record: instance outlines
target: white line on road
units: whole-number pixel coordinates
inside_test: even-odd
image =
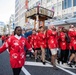
[[[76,75],[76,73],[73,73],[73,72],[63,68],[59,66],[57,66],[57,67],[66,72],[72,75]]]
[[[66,69],[62,67],[57,65],[58,68],[72,75],[76,75],[76,73],[73,72]],[[49,64],[50,62],[46,60]]]
[[[69,67],[69,65],[65,64],[60,64],[56,63],[56,65],[57,65],[64,68],[71,69],[76,69],[75,67]],[[49,65],[51,62],[50,62],[46,60],[46,61]]]
[[[59,64],[57,63],[58,66],[69,69],[76,69],[74,66],[70,67],[68,66],[70,65],[64,64]]]
[[[44,65],[40,62],[31,62],[27,61],[26,60],[25,65],[37,66],[44,67],[54,67],[50,64],[46,63],[46,65]]]
[[[25,75],[32,75],[23,67],[22,66],[22,71],[23,71]]]

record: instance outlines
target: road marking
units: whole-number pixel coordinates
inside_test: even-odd
[[[76,69],[73,65],[73,67],[69,67],[66,63],[66,65],[61,64],[61,65],[57,63],[57,65],[62,67],[65,68],[72,69]]]
[[[32,75],[23,67],[22,66],[22,71],[23,71],[25,75]]]
[[[52,65],[47,63],[44,65],[40,62],[31,62],[27,61],[26,60],[25,65],[37,66],[44,67],[54,67]]]
[[[76,73],[75,73],[64,68],[58,65],[57,66],[58,68],[72,75],[76,75]],[[50,63],[50,62],[46,60],[46,62]]]
[[[73,67],[70,67],[66,64],[60,64],[56,63],[56,65],[57,65],[64,68],[72,69],[76,69],[73,65]],[[46,62],[50,64],[50,62],[46,60]]]
[[[66,72],[72,75],[76,75],[76,73],[73,72],[63,68],[59,66],[57,66],[57,67]]]

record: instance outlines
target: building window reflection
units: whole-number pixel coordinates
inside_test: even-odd
[[[76,0],[73,0],[73,6],[76,6]]]
[[[72,7],[72,0],[68,0],[68,7]],[[76,0],[75,0],[75,1],[76,1]]]
[[[76,12],[74,12],[74,17],[76,17]]]
[[[66,9],[70,7],[72,7],[72,0],[63,0],[62,3],[62,9]],[[75,1],[76,1],[76,0],[75,0]]]

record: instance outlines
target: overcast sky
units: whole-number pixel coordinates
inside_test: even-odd
[[[4,23],[8,23],[9,19],[9,18],[11,15],[12,14],[16,13],[15,12],[15,0],[0,0],[0,21],[3,21]]]

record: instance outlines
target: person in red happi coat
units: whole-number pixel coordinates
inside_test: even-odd
[[[36,63],[38,60],[38,56],[37,55],[38,51],[40,48],[39,49],[38,38],[38,34],[36,30],[34,29],[33,29],[31,37],[31,41],[30,39],[32,47],[35,51],[35,59]]]
[[[76,26],[75,28],[75,36],[74,47],[75,53],[74,62],[75,68],[76,66]]]
[[[52,55],[51,58],[51,62],[55,69],[57,69],[56,66],[56,65],[55,61],[57,57],[57,53],[58,41],[58,37],[57,32],[55,26],[52,25],[48,28],[50,28],[47,32],[48,44],[48,46],[50,50]]]
[[[4,52],[7,48],[9,49],[10,59],[10,64],[12,68],[13,72],[13,75],[19,75],[22,67],[24,64],[26,57],[25,56],[25,52],[24,48],[26,45],[26,47],[29,51],[34,52],[31,47],[30,45],[25,38],[21,36],[22,30],[20,26],[18,26],[15,28],[14,35],[14,36],[9,37],[9,39],[5,41],[7,42],[3,42],[5,43],[0,47],[0,53]]]
[[[61,50],[61,54],[60,52],[61,56],[60,59],[62,62],[62,64],[67,62],[68,57],[68,53],[66,52],[68,52],[67,47],[68,43],[67,42],[67,38],[66,40],[67,33],[64,32],[65,28],[63,27],[62,27],[60,32],[59,33],[59,47]]]
[[[5,35],[2,35],[1,39],[2,37],[2,43],[4,43],[5,39]]]
[[[39,27],[40,31],[38,35],[40,39],[39,41],[40,43],[40,47],[42,52],[41,56],[41,60],[44,65],[45,65],[45,55],[46,43],[46,31],[44,27],[42,26]]]
[[[69,46],[71,54],[70,59],[69,57],[68,66],[69,64],[71,68],[72,66],[72,61],[75,57],[76,49],[76,33],[74,25],[71,25],[69,29],[69,30],[68,34],[70,38],[70,42]]]

